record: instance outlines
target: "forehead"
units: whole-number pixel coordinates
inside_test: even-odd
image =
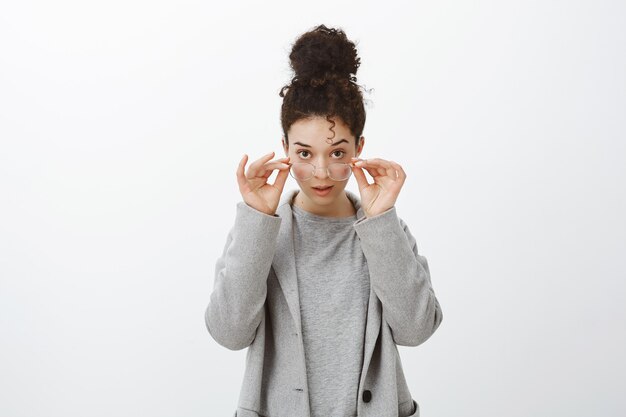
[[[330,147],[343,139],[342,144],[345,145],[353,144],[354,140],[347,125],[341,119],[335,118],[331,119],[336,123],[334,125],[323,117],[315,117],[313,118],[301,119],[292,124],[288,132],[289,138],[289,143],[293,144],[297,142],[303,143],[313,147],[322,148]]]

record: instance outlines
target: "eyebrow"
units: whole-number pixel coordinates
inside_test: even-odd
[[[349,143],[348,140],[344,139],[342,139],[332,144],[331,146],[336,146],[344,142]],[[299,142],[294,142],[294,145],[299,145],[301,146],[310,148],[312,146]]]

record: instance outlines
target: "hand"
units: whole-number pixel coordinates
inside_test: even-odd
[[[271,152],[251,164],[244,176],[244,169],[248,159],[247,153],[243,155],[236,172],[240,192],[246,204],[256,209],[269,215],[274,215],[280,200],[280,197],[289,173],[290,166],[288,163],[289,157],[282,158],[274,161],[269,161],[275,153]],[[273,184],[268,184],[267,180],[276,168],[280,170]]]
[[[371,217],[384,212],[393,207],[406,178],[406,174],[400,165],[392,161],[388,161],[378,158],[362,160],[358,158],[352,158],[353,165],[352,170],[357,182],[361,198],[361,203],[366,217]],[[373,177],[374,183],[370,185],[365,176],[363,168]]]

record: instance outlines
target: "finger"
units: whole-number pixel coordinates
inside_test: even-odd
[[[401,173],[403,177],[403,182],[406,179],[407,175],[402,166],[400,164],[399,167]]]
[[[268,162],[260,169],[259,170],[261,174],[260,175],[266,178],[267,178],[272,174],[274,170],[279,169],[281,170],[290,168],[290,165],[286,163],[277,161],[275,162]]]
[[[275,163],[268,163],[260,169],[256,177],[249,177],[250,180],[256,178],[258,179],[263,178],[266,182],[276,169],[283,170],[287,170],[290,168],[288,164],[284,163],[277,162]]]
[[[367,180],[362,168],[356,167],[352,168],[354,176],[357,182],[359,190],[362,190],[366,188],[370,185]]]
[[[280,163],[289,164],[290,160],[290,157],[283,157],[285,158],[281,158],[273,160],[269,162],[266,162],[266,164],[271,163]]]
[[[381,171],[382,169],[377,168],[370,166],[364,165],[360,168],[362,168],[368,172],[373,178],[385,175],[384,170],[382,173]]]
[[[290,169],[286,168],[285,169],[281,169],[277,175],[275,180],[273,186],[277,187],[281,192],[281,194],[289,174],[289,170]]]
[[[361,166],[369,169],[367,170],[373,172],[375,176],[384,175],[388,175],[395,179],[396,176],[393,172],[393,166],[390,161],[385,160],[380,158],[372,158],[370,159],[364,160],[364,162]]]
[[[372,167],[389,169],[393,167],[392,166],[391,162],[380,158],[370,158],[365,160],[367,166],[372,166]]]
[[[397,163],[393,161],[390,161],[390,162],[394,168],[397,173],[397,180],[401,181],[401,183],[403,183],[406,177],[406,174],[400,164]]]
[[[244,172],[244,169],[247,162],[248,158],[247,154],[244,154],[244,155],[240,161],[237,168],[236,175],[238,183],[240,190],[243,190],[245,186],[247,183]]]
[[[398,174],[397,167],[390,163],[390,167],[386,169],[386,173],[388,177],[395,181],[398,180]]]
[[[270,163],[281,162],[286,163],[288,162],[290,157],[285,157],[283,158],[275,159],[268,162],[265,162],[265,164]]]
[[[382,175],[386,175],[385,171],[378,161],[376,161],[373,159],[363,159],[356,162],[355,166],[366,169],[369,174],[373,177],[381,176]]]
[[[249,178],[253,178],[254,177],[259,176],[259,172],[258,172],[261,166],[263,165],[268,161],[274,156],[274,152],[271,152],[267,154],[258,159],[251,164],[248,170],[248,172],[246,176]]]

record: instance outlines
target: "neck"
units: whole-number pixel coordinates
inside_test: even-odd
[[[348,197],[344,190],[341,194],[341,196],[337,198],[331,203],[324,205],[317,204],[311,200],[300,190],[293,199],[292,204],[306,211],[316,215],[328,217],[348,217],[356,214],[356,210],[352,202]]]

